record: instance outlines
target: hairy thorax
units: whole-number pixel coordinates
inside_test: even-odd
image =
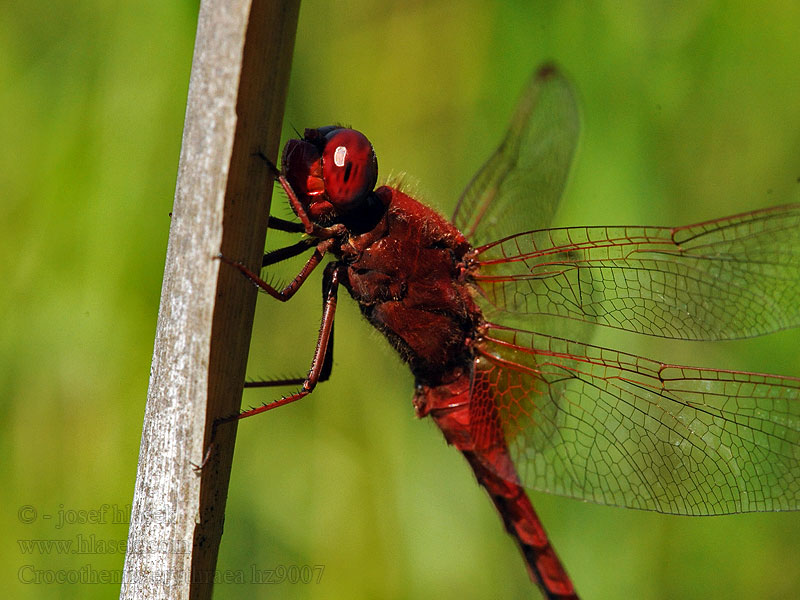
[[[335,251],[347,269],[343,282],[367,319],[384,334],[409,364],[419,383],[437,385],[455,368],[468,363],[471,358],[468,342],[482,318],[464,280],[464,256],[471,248],[465,237],[455,227],[434,211],[394,188],[383,186],[374,193],[388,209],[369,232],[349,236]]]

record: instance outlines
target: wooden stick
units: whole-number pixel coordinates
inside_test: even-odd
[[[258,270],[262,256],[273,181],[271,171],[259,153],[276,162],[300,0],[203,0],[200,8],[182,146],[148,394],[121,593],[121,599],[210,599],[222,529],[236,429],[234,424],[219,429],[210,459],[198,475],[192,465],[202,463],[214,419],[239,411],[257,290],[235,270],[213,258],[221,252]]]

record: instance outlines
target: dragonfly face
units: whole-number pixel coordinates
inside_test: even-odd
[[[378,175],[376,156],[369,140],[361,133],[351,129],[330,126],[316,129],[306,129],[303,139],[291,139],[284,148],[282,163],[282,172],[288,183],[295,192],[311,220],[317,224],[326,225],[336,221],[343,215],[358,210],[364,203],[367,195],[373,191]]]

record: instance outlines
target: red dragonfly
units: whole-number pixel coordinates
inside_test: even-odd
[[[307,235],[296,244],[265,254],[263,267],[314,249],[309,260],[288,286],[278,290],[241,264],[226,259],[266,293],[281,301],[289,300],[328,253],[336,258],[324,268],[322,325],[310,372],[304,379],[249,383],[253,387],[303,383],[298,392],[226,420],[248,417],[299,400],[330,376],[337,287],[343,284],[367,318],[403,357],[416,379],[414,404],[418,417],[432,416],[448,442],[462,452],[522,553],[529,575],[548,599],[578,598],[575,588],[555,552],[524,490],[528,488],[600,503],[684,515],[705,515],[800,509],[800,378],[672,365],[576,341],[595,325],[681,340],[722,340],[755,336],[800,325],[800,204],[788,205],[682,227],[593,227],[547,228],[560,200],[578,138],[579,122],[575,95],[566,78],[552,65],[535,71],[521,98],[503,142],[465,189],[451,222],[397,188],[377,185],[377,160],[371,143],[359,131],[335,126],[311,129],[285,145],[281,171],[275,173],[301,223],[269,217],[270,228]],[[548,320],[557,323],[559,337],[540,332]]]

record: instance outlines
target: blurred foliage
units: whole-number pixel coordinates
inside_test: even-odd
[[[0,488],[7,587],[15,598],[103,598],[116,595],[115,585],[24,584],[36,574],[62,569],[121,569],[123,552],[95,544],[127,538],[125,522],[71,523],[58,527],[59,510],[71,520],[106,505],[125,511],[132,495],[198,7],[195,2],[88,2],[6,2],[0,28],[0,227],[0,245],[7,265],[0,300],[0,448],[4,457]],[[302,4],[285,130],[343,122],[365,131],[374,143],[384,177],[404,173],[418,195],[449,214],[464,184],[498,142],[522,84],[535,65],[553,58],[570,74],[581,96],[585,133],[559,220],[561,224],[682,224],[800,199],[800,110],[800,5],[788,2],[752,3],[697,2],[679,9],[664,2],[391,2],[310,0]],[[241,424],[219,567],[251,574],[285,565],[325,565],[320,584],[218,585],[216,599],[274,595],[287,598],[470,598],[535,596],[516,551],[460,455],[446,446],[431,422],[415,422],[411,405],[412,377],[346,298],[337,317],[335,368],[332,380],[304,402]],[[800,517],[795,513],[706,518],[671,517],[603,507],[535,494],[532,499],[580,591],[590,598],[790,598],[800,589]],[[311,357],[319,318],[319,280],[315,278],[289,305],[260,301],[249,369],[254,377],[303,373]],[[714,344],[653,343],[626,336],[626,349],[677,362],[800,375],[800,335],[788,331],[759,340]],[[17,540],[90,539],[95,539],[94,554],[27,552]],[[277,194],[272,214],[288,215]],[[267,399],[253,391],[244,404]]]

